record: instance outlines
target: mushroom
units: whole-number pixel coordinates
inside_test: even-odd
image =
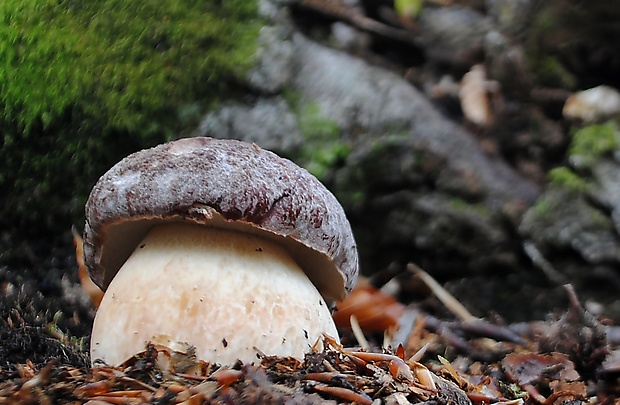
[[[137,152],[123,159],[102,176],[92,190],[87,203],[84,236],[84,260],[90,276],[105,293],[95,318],[91,340],[91,359],[117,365],[142,350],[148,341],[173,347],[180,343],[194,345],[198,359],[225,364],[256,361],[258,353],[301,358],[324,333],[338,339],[329,304],[344,297],[352,288],[358,273],[357,247],[343,209],[336,199],[316,178],[295,164],[255,145],[239,141],[197,137],[182,139]]]

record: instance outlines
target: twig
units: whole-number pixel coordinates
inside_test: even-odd
[[[572,285],[567,283],[563,287],[565,290],[568,296],[570,304],[573,308],[578,310],[581,312],[585,311],[584,310],[578,298],[573,286]]]
[[[418,46],[419,44],[413,33],[406,30],[395,28],[368,17],[364,15],[360,12],[337,2],[317,0],[303,0],[298,6],[315,11],[324,15],[344,21],[362,30],[376,34],[383,37]]]
[[[472,322],[463,322],[453,327],[455,327],[469,334],[501,341],[506,341],[516,343],[522,345],[526,343],[523,338],[511,330],[509,328],[492,324],[484,320],[477,320]]]
[[[407,269],[415,274],[430,288],[433,293],[444,305],[447,309],[453,313],[456,317],[465,322],[479,320],[474,316],[453,296],[444,288],[431,276],[413,263],[407,264]]]
[[[535,266],[541,270],[548,279],[548,280],[557,285],[561,285],[567,283],[566,277],[554,268],[552,264],[546,259],[538,249],[533,242],[529,241],[525,241],[523,244],[524,250]]]

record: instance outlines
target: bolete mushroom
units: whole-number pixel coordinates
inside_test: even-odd
[[[182,139],[137,152],[123,159],[102,176],[94,187],[87,202],[84,238],[84,259],[91,279],[106,292],[95,317],[91,341],[91,357],[115,366],[142,350],[149,341],[169,345],[181,342],[195,346],[198,359],[228,364],[240,360],[250,362],[257,360],[257,350],[268,355],[286,355],[301,358],[323,333],[338,339],[328,303],[343,298],[352,288],[358,273],[358,256],[350,225],[339,202],[316,178],[295,164],[255,145],[239,141],[197,137]]]

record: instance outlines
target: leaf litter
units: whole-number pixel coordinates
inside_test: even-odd
[[[160,404],[244,404],[267,403],[306,404],[323,403],[364,404],[436,404],[457,405],[480,404],[618,404],[620,393],[620,352],[618,348],[617,327],[604,325],[582,307],[570,285],[565,286],[570,304],[562,316],[549,321],[512,325],[503,325],[470,316],[462,306],[456,305],[457,314],[450,320],[437,319],[413,304],[406,306],[384,296],[385,292],[366,285],[360,294],[352,293],[353,308],[345,301],[339,305],[350,316],[362,318],[363,323],[342,321],[343,342],[356,343],[347,348],[326,336],[301,360],[289,357],[267,356],[257,351],[257,361],[253,364],[220,365],[197,360],[192,346],[184,345],[172,348],[150,343],[144,350],[117,367],[100,364],[88,369],[59,358],[38,366],[29,361],[16,365],[16,373],[0,373],[0,404],[85,403],[92,405],[153,403]],[[385,308],[385,320],[373,310],[371,318],[366,316],[375,301]],[[440,291],[448,305],[454,305],[453,298]],[[383,330],[383,342],[376,340],[377,330]],[[357,340],[361,333],[365,341],[363,347]],[[357,325],[356,333],[350,332],[351,325]]]

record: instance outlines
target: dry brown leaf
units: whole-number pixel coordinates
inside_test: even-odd
[[[382,332],[397,325],[399,319],[405,311],[405,306],[399,302],[393,297],[369,285],[356,287],[346,299],[337,304],[337,310],[333,315],[334,320],[338,328],[351,328],[350,319],[353,314],[357,320],[360,327],[363,331],[375,332],[378,331]]]
[[[530,352],[516,353],[509,354],[503,359],[501,363],[508,377],[520,385],[524,385],[539,381],[551,380],[570,381],[575,381],[580,378],[579,374],[575,371],[573,363],[566,354],[561,353],[541,354]]]
[[[95,308],[98,308],[103,297],[104,293],[92,280],[88,274],[84,263],[83,242],[82,238],[75,228],[74,226],[72,229],[73,239],[76,251],[76,261],[78,265],[78,274],[81,286],[90,298]]]

